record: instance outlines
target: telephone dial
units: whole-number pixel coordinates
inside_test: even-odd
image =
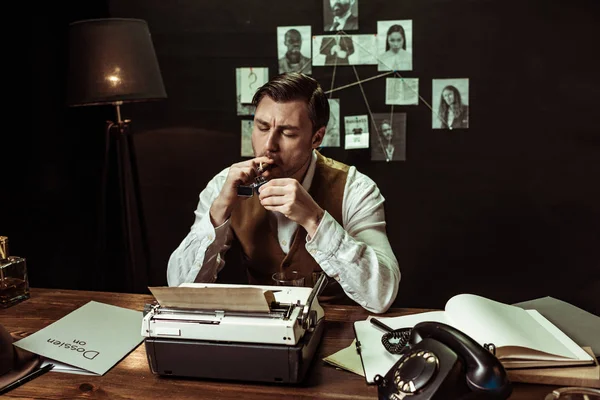
[[[493,354],[462,332],[446,324],[435,322],[420,322],[412,328],[409,340],[402,352],[402,356],[384,377],[376,375],[374,380],[378,387],[378,400],[427,400],[508,399],[513,389],[503,366]]]

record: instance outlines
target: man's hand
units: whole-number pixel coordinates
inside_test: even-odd
[[[330,51],[330,54],[333,55],[339,52],[340,50],[341,52],[341,47],[337,44],[333,46],[332,47]]]
[[[267,210],[280,212],[286,217],[304,227],[310,237],[313,237],[324,214],[324,210],[316,203],[310,195],[297,180],[289,178],[282,178],[278,179],[273,179],[262,186],[259,191],[259,198],[262,204]]]
[[[233,210],[242,198],[237,196],[237,187],[240,185],[246,185],[252,183],[255,178],[258,174],[257,170],[261,163],[272,164],[274,161],[267,157],[263,156],[235,164],[230,167],[225,183],[222,188],[220,193],[214,201],[210,209],[211,222],[216,227],[224,223],[230,216]]]

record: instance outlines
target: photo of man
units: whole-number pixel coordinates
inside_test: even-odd
[[[311,54],[311,26],[299,26],[297,27],[278,27],[278,55],[279,73],[296,72],[302,72],[306,74],[312,74],[311,58],[305,56]],[[308,38],[305,40],[302,38]]]
[[[329,66],[340,65],[349,65],[349,56],[354,53],[354,47],[352,37],[345,35],[334,35],[332,36],[327,36],[315,37],[315,42],[318,38],[322,38],[319,48],[319,53],[325,57],[323,64],[315,63],[315,65],[323,65]]]
[[[381,113],[379,114],[374,114],[371,122],[372,126],[371,131],[371,161],[406,161],[406,113],[395,113],[391,115],[387,113]]]
[[[377,59],[372,51],[376,44],[376,36],[372,34],[368,35],[363,35],[359,34],[353,35],[349,35],[342,32],[335,35],[315,35],[312,42],[313,50],[312,66],[330,66],[339,65],[343,66],[350,65],[377,65]]]
[[[358,15],[358,0],[323,0],[324,31],[342,31],[359,30]]]

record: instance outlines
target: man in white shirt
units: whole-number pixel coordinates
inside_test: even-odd
[[[329,24],[325,24],[324,31],[359,30],[358,21],[358,17],[352,14],[351,10],[353,5],[356,0],[329,0],[329,4],[331,8],[331,12],[333,15],[333,21]],[[324,4],[325,8],[328,0],[324,0]]]
[[[330,278],[323,301],[336,301],[349,298],[371,312],[382,313],[389,308],[397,295],[400,273],[398,263],[387,238],[384,211],[384,199],[375,183],[356,169],[321,155],[317,150],[323,139],[330,114],[328,100],[317,81],[307,75],[293,72],[277,76],[259,89],[252,100],[256,108],[252,140],[255,158],[231,165],[215,176],[201,193],[193,224],[190,231],[169,259],[167,275],[169,286],[175,286],[185,282],[214,282],[225,265],[224,257],[235,241],[240,249],[243,268],[251,284],[273,285],[271,277],[275,272],[294,270],[306,277],[308,284],[314,283],[315,275],[322,271]],[[258,194],[248,198],[238,196],[238,186],[251,184],[259,175],[269,181],[258,189]]]

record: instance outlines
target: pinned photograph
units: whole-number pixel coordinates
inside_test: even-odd
[[[376,35],[351,35],[340,34],[336,35],[321,35],[313,36],[313,66],[320,66],[361,65],[377,65],[377,60],[376,55],[373,51],[376,47],[377,39]]]
[[[406,160],[406,113],[396,113],[392,114],[386,113],[381,113],[377,114],[372,114],[370,148],[371,146],[371,161],[402,161]]]
[[[324,31],[331,31],[335,32],[340,31],[345,31],[358,30],[359,28],[358,0],[323,0],[323,9]]]
[[[330,107],[330,117],[323,140],[320,147],[340,147],[340,108],[339,99],[328,99]]]
[[[253,126],[253,120],[241,120],[241,157],[253,157],[254,155],[251,138],[252,134]]]
[[[378,67],[378,71],[401,71],[412,70],[412,20],[399,20],[395,21],[377,21]]]
[[[386,105],[418,105],[419,97],[418,86],[419,78],[386,78]]]
[[[349,65],[349,58],[355,51],[351,36],[347,35],[333,35],[329,36],[313,36],[313,65],[318,66]]]
[[[256,108],[253,104],[246,104],[242,103],[241,98],[241,94],[242,68],[236,68],[236,94],[237,116],[245,116],[254,115]]]
[[[357,115],[355,116],[348,116],[344,118],[345,126],[345,149],[363,149],[369,147],[369,140],[368,115]]]
[[[462,128],[464,129],[469,127],[469,78],[459,78],[455,79],[432,79],[432,129],[449,129]]]
[[[239,90],[241,97],[241,104],[250,104],[254,95],[257,90],[268,81],[268,68],[264,67],[250,67],[248,68],[238,68],[240,72]]]
[[[287,26],[287,27],[277,27],[278,49],[278,55],[279,73],[296,72],[301,72],[309,75],[312,74],[311,55],[311,26]]]

